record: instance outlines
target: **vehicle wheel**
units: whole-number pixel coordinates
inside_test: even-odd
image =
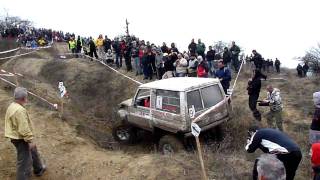
[[[132,144],[136,142],[137,138],[136,130],[131,126],[126,124],[123,124],[122,121],[117,121],[119,122],[116,122],[112,130],[112,133],[115,140],[121,143],[128,144]]]
[[[224,123],[221,124],[215,127],[211,130],[211,132],[215,141],[219,142],[223,141],[223,140],[225,136],[225,129],[224,125],[227,125]]]
[[[179,139],[172,135],[166,135],[162,137],[159,142],[159,150],[161,153],[166,155],[176,153],[184,149],[184,147],[182,143]]]

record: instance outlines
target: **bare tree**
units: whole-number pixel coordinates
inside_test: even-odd
[[[308,64],[313,71],[314,73],[319,74],[320,72],[320,44],[318,44],[317,47],[314,47],[310,49],[310,50],[306,52],[305,56],[300,59],[302,61],[306,63],[308,63]]]

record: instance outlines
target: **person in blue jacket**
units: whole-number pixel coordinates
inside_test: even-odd
[[[225,93],[227,94],[227,89],[229,89],[231,78],[231,74],[230,70],[226,67],[225,66],[223,60],[220,60],[218,63],[218,70],[215,71],[215,76],[217,79],[218,77],[223,88]]]

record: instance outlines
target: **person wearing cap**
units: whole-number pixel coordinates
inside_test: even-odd
[[[17,87],[14,91],[14,102],[11,103],[7,109],[5,116],[5,137],[8,138],[15,147],[17,152],[17,165],[16,180],[26,180],[30,179],[31,175],[31,163],[33,167],[33,171],[36,176],[41,176],[46,170],[46,166],[41,162],[40,155],[37,150],[37,147],[34,140],[34,131],[30,117],[24,105],[27,103],[27,97],[28,93],[26,88],[21,87]]]
[[[230,85],[231,77],[231,73],[229,69],[230,68],[225,67],[224,62],[223,60],[219,60],[218,65],[218,70],[216,70],[215,75],[215,77],[219,79],[222,86],[224,90],[225,94],[227,94],[227,89],[229,89]]]
[[[313,100],[315,108],[315,110],[313,116],[312,122],[310,126],[309,134],[309,138],[310,144],[317,143],[315,142],[320,142],[320,91],[318,92],[313,93]]]
[[[258,148],[265,153],[271,154],[275,154],[278,159],[283,162],[286,172],[286,180],[293,180],[295,176],[296,171],[299,165],[302,158],[302,154],[300,149],[298,145],[287,135],[279,130],[268,128],[263,128],[259,129],[256,125],[249,128],[248,133],[247,143],[244,149],[249,153],[254,153]]]

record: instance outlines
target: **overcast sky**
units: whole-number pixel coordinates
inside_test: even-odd
[[[249,54],[254,48],[266,58],[279,58],[286,67],[294,67],[298,64],[292,57],[303,56],[306,50],[316,45],[320,39],[320,25],[319,21],[320,13],[319,9],[320,5],[320,0],[196,0],[117,0],[113,1],[93,0],[0,0],[0,15],[4,15],[7,10],[10,15],[19,16],[33,21],[37,27],[43,27],[73,32],[77,34],[96,37],[99,33],[112,37],[125,33],[125,19],[128,17],[130,34],[134,34],[142,39],[148,40],[157,44],[175,42],[180,50],[186,50],[191,38],[200,39],[208,46],[219,40],[228,42],[235,41]]]

